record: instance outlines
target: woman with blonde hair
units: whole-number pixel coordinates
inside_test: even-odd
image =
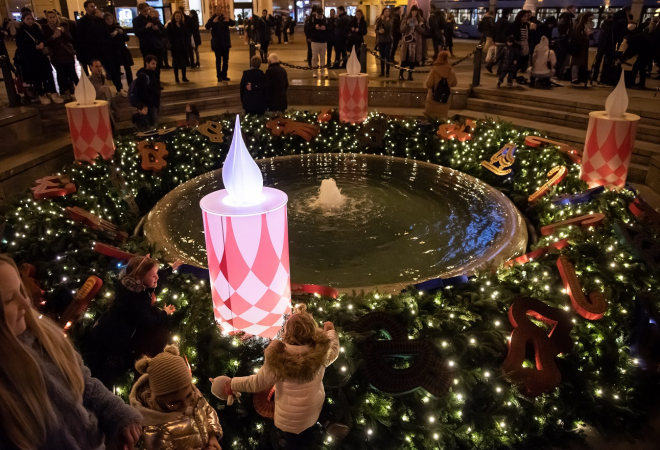
[[[425,114],[435,118],[447,118],[451,104],[451,88],[457,85],[457,79],[454,71],[452,67],[449,63],[449,52],[444,50],[439,52],[437,58],[433,63],[425,84],[428,90],[425,105]]]
[[[284,432],[286,440],[285,449],[314,450],[314,426],[317,422],[325,399],[323,380],[325,369],[337,359],[339,350],[339,341],[332,322],[325,322],[323,328],[319,327],[312,315],[306,312],[306,304],[296,305],[294,313],[288,319],[284,327],[281,340],[274,339],[264,351],[264,364],[255,375],[230,379],[226,377],[219,377],[214,380],[212,390],[213,394],[224,400],[238,392],[259,392],[275,386],[275,399],[274,425]]]
[[[136,360],[144,354],[154,356],[162,351],[169,340],[167,326],[167,316],[175,312],[174,306],[166,305],[161,309],[156,304],[156,292],[160,290],[168,276],[182,264],[178,261],[170,267],[159,271],[159,263],[148,255],[133,257],[120,275],[115,287],[115,296],[108,311],[103,314],[93,327],[84,353],[86,361],[89,365],[93,375],[100,379],[111,390],[118,378],[129,371]]]
[[[69,341],[65,338],[62,330],[48,318],[40,316],[31,306],[14,261],[5,255],[0,255],[0,348],[0,443],[0,448],[25,450],[44,449],[88,450],[105,448],[105,442],[115,441],[122,448],[132,449],[141,434],[141,417],[137,412],[102,386],[98,380],[94,379]]]

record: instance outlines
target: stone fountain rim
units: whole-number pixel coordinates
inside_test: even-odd
[[[460,171],[443,166],[410,158],[349,152],[333,153],[326,152],[270,157],[256,160],[257,164],[267,164],[274,161],[284,161],[322,156],[341,157],[339,156],[377,160],[385,160],[405,164],[415,164],[421,167],[445,173],[450,177],[462,176],[472,183],[481,185],[486,195],[490,195],[507,211],[504,232],[484,256],[457,268],[437,275],[403,282],[343,288],[336,288],[341,293],[363,292],[377,291],[385,293],[394,293],[399,292],[408,286],[440,277],[448,278],[460,275],[473,275],[478,271],[490,267],[495,267],[525,252],[527,244],[528,234],[523,216],[510,199],[499,190],[477,178]],[[164,214],[158,214],[164,204],[180,197],[182,192],[186,192],[189,186],[197,183],[205,178],[211,178],[217,173],[221,174],[222,168],[195,177],[181,184],[163,196],[147,215],[143,230],[146,238],[157,245],[159,250],[165,254],[166,259],[174,260],[180,259],[189,264],[196,265],[175,251],[172,245],[167,244],[169,238],[165,232]]]

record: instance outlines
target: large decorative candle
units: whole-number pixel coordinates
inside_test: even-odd
[[[608,186],[623,188],[626,181],[638,123],[640,119],[638,115],[627,113],[628,99],[623,72],[616,88],[607,98],[604,111],[594,111],[589,114],[589,120],[584,149],[580,178],[588,183],[589,187]]]
[[[80,80],[75,90],[76,101],[65,104],[72,139],[75,161],[91,162],[100,155],[104,159],[111,159],[115,151],[112,132],[108,102],[101,100],[95,100],[96,96],[95,88],[84,75]]]
[[[348,123],[361,123],[367,118],[368,96],[368,83],[369,79],[368,74],[364,74],[360,73],[360,66],[355,49],[351,54],[347,63],[347,73],[339,75],[339,115],[340,121]]]
[[[246,149],[241,133],[239,116],[237,116],[231,147],[224,164],[222,173],[225,189],[206,195],[200,202],[203,215],[208,263],[215,318],[225,333],[241,331],[267,338],[274,338],[282,327],[284,315],[291,312],[287,214],[286,206],[288,198],[285,193],[276,189],[264,187],[260,170]]]

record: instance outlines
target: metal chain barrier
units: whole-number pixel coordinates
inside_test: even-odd
[[[412,69],[407,67],[403,67],[392,62],[384,59],[380,57],[378,53],[375,50],[369,49],[368,50],[377,60],[384,61],[390,66],[392,66],[396,69],[401,70],[408,72],[415,73],[428,73],[432,70],[426,70]],[[476,50],[472,50],[469,54],[455,62],[450,65],[455,66],[471,58],[474,54]]]
[[[316,67],[304,66],[299,66],[280,61],[280,64],[287,67],[300,70],[321,70],[331,68],[335,65],[339,65],[344,63],[348,60],[348,56],[344,58],[329,65],[328,64]]]

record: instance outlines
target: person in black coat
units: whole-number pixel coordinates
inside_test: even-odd
[[[206,30],[211,30],[211,46],[212,50],[215,54],[216,60],[216,72],[218,82],[231,80],[227,76],[229,53],[231,46],[231,41],[229,29],[235,26],[235,21],[224,15],[220,6],[216,6],[214,14],[207,22],[205,26]]]
[[[336,16],[335,8],[330,10],[330,15],[327,19],[326,29],[327,47],[326,57],[327,57],[326,65],[330,66],[332,62],[332,51],[334,46],[336,55],[335,38]]]
[[[160,82],[157,71],[158,69],[158,60],[156,56],[152,55],[147,55],[145,59],[145,67],[137,72],[135,89],[138,103],[144,103],[148,107],[151,126],[156,127],[158,123],[158,117],[160,105],[160,99],[161,95]]]
[[[626,6],[615,13],[613,17],[613,35],[615,47],[618,48],[627,34],[629,33],[628,26],[628,15],[631,10],[631,6]]]
[[[181,263],[176,261],[171,267],[158,271],[159,263],[148,256],[132,258],[119,278],[115,286],[115,295],[110,307],[93,326],[85,350],[85,359],[94,377],[100,379],[107,388],[112,389],[119,377],[128,371],[136,359],[143,355],[154,356],[162,350],[169,340],[166,328],[167,316],[175,312],[174,306],[167,305],[162,308],[155,306],[156,293],[160,291],[169,276]]]
[[[109,63],[108,55],[110,44],[110,40],[104,25],[103,19],[97,15],[97,9],[94,1],[84,1],[85,14],[77,22],[76,38],[77,42],[76,48],[78,52],[78,58],[85,73],[89,75],[89,66],[92,60],[97,59],[101,61],[106,71],[110,70],[109,77],[116,83],[116,76],[112,70]],[[120,86],[118,90],[122,90]]]
[[[263,115],[267,109],[266,92],[266,78],[264,72],[260,71],[261,58],[255,55],[251,59],[251,69],[244,71],[240,84],[240,95],[243,107],[247,114]]]
[[[264,9],[261,16],[256,24],[257,40],[260,45],[260,52],[263,62],[267,62],[268,48],[271,38],[271,23],[268,18],[268,12]]]
[[[200,29],[200,23],[198,14],[196,10],[191,10],[189,15],[186,19],[186,25],[191,33],[195,44],[193,51],[194,56],[191,59],[191,67],[200,67],[199,47],[201,46],[202,42],[199,27]],[[196,55],[196,63],[194,57]]]
[[[104,18],[106,29],[111,38],[111,59],[115,67],[115,71],[120,73],[122,66],[125,73],[127,84],[129,87],[133,79],[132,67],[134,63],[131,53],[127,46],[127,42],[129,41],[129,37],[122,27],[118,25],[114,16],[109,13],[105,13]]]
[[[367,24],[361,9],[357,9],[355,17],[350,20],[349,31],[347,50],[351,52],[355,51],[358,58],[360,57],[360,52],[361,46],[364,41],[364,37],[367,33]]]
[[[138,6],[138,14],[133,20],[133,30],[139,41],[140,51],[146,64],[146,56],[152,55],[162,59],[163,45],[161,37],[162,33],[158,26],[149,16],[149,12],[150,6],[146,3],[140,3]],[[157,71],[158,78],[160,74],[160,62],[159,60]]]
[[[75,57],[76,53],[73,44],[73,39],[69,31],[68,21],[61,21],[55,11],[49,11],[47,14],[47,24],[42,29],[46,41],[46,45],[50,50],[50,60],[57,73],[57,80],[60,92],[64,95],[65,100],[70,100],[76,86],[79,80],[75,70]],[[57,94],[51,94],[54,99]]]
[[[274,22],[275,36],[276,34],[278,40],[278,44],[282,44],[282,15],[278,14],[274,16]]]
[[[51,96],[53,96],[53,101],[60,103],[64,101],[55,96],[56,92],[50,61],[43,51],[46,39],[39,25],[35,22],[32,13],[24,13],[21,24],[16,34],[16,47],[15,59],[21,70],[22,77],[24,82],[33,86],[42,104],[51,104]]]
[[[277,54],[272,54],[268,56],[269,66],[265,73],[266,85],[266,91],[267,109],[270,111],[276,111],[285,112],[288,106],[287,91],[289,85],[287,72],[280,64]]]
[[[647,67],[650,60],[652,60],[654,47],[650,34],[643,31],[639,27],[629,33],[626,38],[628,46],[621,58],[623,62],[636,56],[636,60],[632,67],[631,75],[631,79],[634,84],[629,88],[642,90],[646,89]],[[639,82],[635,82],[639,74]]]
[[[189,81],[186,77],[186,69],[190,62],[191,32],[186,28],[184,15],[181,11],[177,11],[173,14],[171,22],[167,25],[167,33],[172,56],[172,65],[175,77],[175,82],[179,84],[179,69],[181,70],[183,83]]]
[[[395,56],[400,42],[402,38],[401,27],[401,18],[402,10],[400,6],[394,7],[394,13],[392,21],[392,37],[393,39],[391,52],[390,61],[395,62]],[[444,21],[444,18],[441,19]]]

